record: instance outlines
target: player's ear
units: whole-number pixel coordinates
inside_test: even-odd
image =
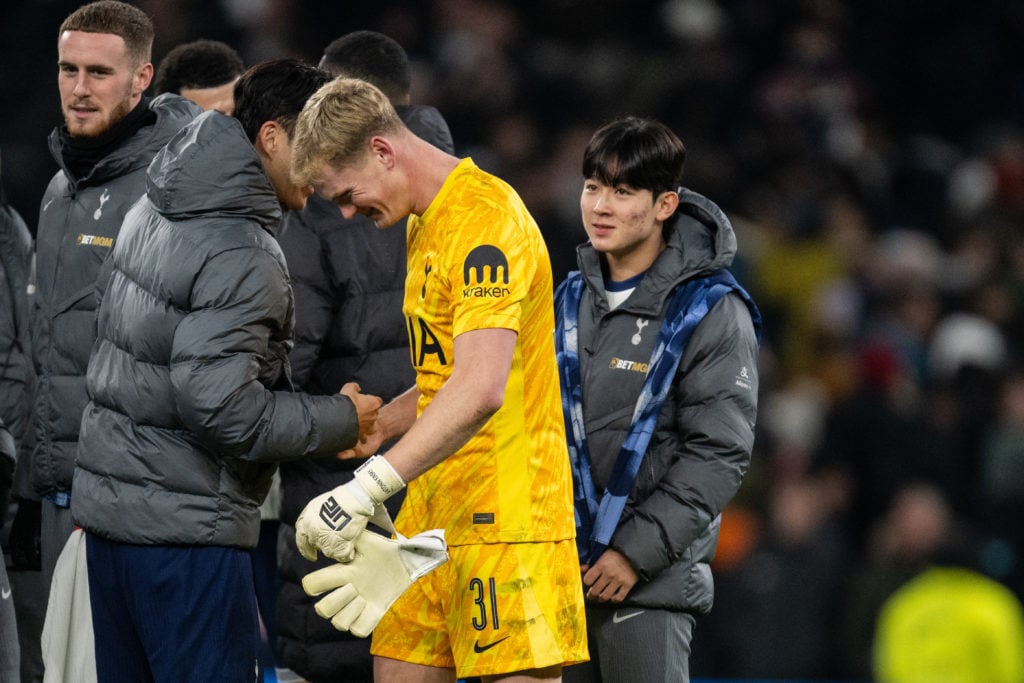
[[[674,214],[679,204],[679,195],[673,191],[667,191],[662,193],[655,199],[656,215],[656,219],[663,222]]]
[[[258,151],[270,157],[274,156],[283,140],[281,137],[286,135],[277,122],[272,119],[263,123],[258,130],[254,144]]]
[[[132,93],[134,97],[140,95],[149,87],[153,77],[154,71],[153,64],[148,62],[139,66],[136,70],[133,79]]]
[[[395,151],[393,146],[388,138],[381,136],[373,136],[370,141],[370,155],[372,159],[376,159],[383,163],[387,168],[391,168],[394,164],[395,158]]]

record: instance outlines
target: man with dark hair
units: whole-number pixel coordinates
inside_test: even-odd
[[[85,379],[86,367],[95,336],[95,289],[102,265],[116,242],[124,215],[145,190],[145,169],[158,149],[201,110],[192,103],[175,96],[145,97],[153,72],[150,55],[155,30],[149,17],[138,7],[114,0],[102,0],[79,7],[64,20],[57,34],[58,82],[63,123],[49,135],[49,148],[59,168],[42,197],[37,232],[32,354],[38,381],[27,442],[34,445],[18,463],[15,494],[19,501],[12,551],[29,565],[38,556],[43,589],[31,599],[40,612],[45,611],[54,565],[73,528],[69,507],[81,416],[88,399]],[[24,662],[39,662],[38,634],[22,641],[31,643],[35,652],[23,653]],[[34,548],[34,538],[41,538],[40,551]],[[28,615],[18,623],[30,623]]]
[[[690,680],[689,657],[696,618],[709,612],[715,595],[710,565],[718,542],[721,511],[737,492],[750,463],[757,409],[760,314],[751,297],[728,271],[737,250],[735,233],[725,213],[709,199],[682,187],[686,148],[676,134],[658,120],[628,117],[605,124],[593,134],[583,154],[580,205],[587,242],[577,248],[580,270],[571,272],[555,292],[555,338],[574,487],[577,550],[587,602],[586,615],[590,662],[566,669],[565,682]]]
[[[325,49],[319,66],[335,75],[365,80],[374,84],[395,104],[404,105],[409,104],[411,84],[411,68],[404,48],[388,36],[373,31],[361,30],[346,34],[332,41]]]
[[[409,345],[401,310],[406,270],[404,221],[387,231],[380,230],[363,215],[345,220],[334,203],[314,194],[303,211],[288,213],[280,241],[291,273],[296,302],[296,341],[291,356],[294,379],[299,387],[316,394],[332,394],[346,382],[355,381],[372,394],[391,400],[415,381],[409,358]],[[281,527],[279,533],[281,584],[277,607],[278,651],[286,666],[313,682],[372,680],[372,661],[368,640],[335,630],[328,621],[311,617],[314,600],[304,593],[300,579],[313,568],[295,548],[294,521],[305,504],[324,489],[349,481],[363,460],[326,460],[289,462],[281,467],[282,491]],[[327,48],[319,65],[335,76],[356,75],[379,86],[392,100],[400,116],[417,135],[451,153],[454,149],[446,121],[434,107],[410,104],[410,65],[404,49],[389,36],[370,31],[356,31],[336,39]],[[400,494],[387,502],[393,517],[402,501]],[[320,559],[317,568],[334,563]]]
[[[275,238],[283,209],[301,209],[312,189],[292,184],[289,173],[291,127],[306,99],[329,79],[321,70],[294,60],[275,60],[248,69],[236,86],[237,119],[206,111],[157,152],[147,174],[147,192],[124,222],[97,316],[98,339],[88,367],[90,401],[83,416],[72,511],[76,522],[85,529],[98,680],[163,680],[254,681],[259,635],[250,555],[261,527],[259,510],[278,462],[310,456],[333,456],[373,432],[381,399],[360,393],[357,384],[347,384],[331,397],[293,392],[287,357],[293,330],[293,303],[287,268]]]
[[[243,60],[234,48],[220,41],[204,39],[178,45],[166,54],[157,67],[154,86],[156,94],[168,92],[178,94],[193,101],[205,110],[216,110],[228,115],[232,114],[234,86],[245,69]]]

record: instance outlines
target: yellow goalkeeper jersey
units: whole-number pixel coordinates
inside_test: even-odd
[[[461,450],[410,483],[396,526],[406,535],[432,528],[444,528],[450,545],[502,542],[551,541],[575,537],[571,480],[561,407],[553,339],[554,318],[551,268],[547,250],[538,226],[515,191],[504,181],[481,170],[468,157],[459,163],[422,216],[410,216],[407,228],[408,272],[403,306],[419,395],[419,414],[449,378],[453,365],[453,341],[458,334],[478,329],[502,328],[517,331],[516,349],[502,407]]]

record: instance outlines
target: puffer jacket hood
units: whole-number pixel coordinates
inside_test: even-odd
[[[97,339],[88,367],[89,398],[81,422],[71,504],[72,516],[81,527],[116,542],[149,545],[214,545],[253,548],[259,536],[260,510],[278,462],[307,457],[330,457],[354,445],[359,428],[353,402],[341,394],[313,396],[293,391],[287,355],[292,343],[294,307],[286,262],[273,234],[281,211],[260,160],[237,120],[209,111],[176,134],[153,160],[147,177],[148,192],[128,213],[113,251],[96,321]]]
[[[213,217],[245,216],[256,220],[271,233],[276,233],[282,215],[281,208],[254,147],[249,142],[238,120],[215,111],[210,111],[203,114],[173,137],[155,157],[149,167],[147,178],[147,194],[155,210],[170,220],[182,220],[198,216]]]
[[[719,206],[706,197],[685,188],[680,188],[678,192],[680,199],[676,214],[678,229],[673,230],[669,240],[669,248],[681,250],[684,258],[682,264],[684,271],[705,272],[725,268],[731,265],[737,250],[737,241],[731,222]],[[693,226],[691,221],[697,221],[706,231],[688,229]]]

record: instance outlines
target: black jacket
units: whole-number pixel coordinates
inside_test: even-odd
[[[4,200],[2,187],[0,190],[0,417],[13,437],[17,440],[23,435],[29,419],[30,391],[33,376],[29,348],[28,286],[32,264],[32,237],[21,216]]]
[[[32,260],[32,243],[31,236],[22,218],[6,201],[0,185],[0,526],[3,523],[19,450],[29,421],[30,398],[33,379],[29,349],[28,290]]]
[[[117,149],[101,159],[87,176],[77,179],[66,166],[57,129],[50,135],[50,150],[62,170],[52,178],[42,200],[37,234],[32,346],[38,385],[33,407],[34,447],[31,456],[31,479],[35,495],[70,490],[81,417],[87,401],[85,374],[95,334],[96,286],[101,266],[116,242],[124,215],[145,191],[145,170],[156,152],[201,110],[193,103],[176,95],[163,95],[150,101],[150,109],[155,115],[155,123],[144,126]]]
[[[737,492],[749,464],[754,437],[758,386],[758,344],[750,310],[737,294],[727,294],[709,311],[686,344],[673,384],[657,418],[655,429],[624,511],[609,545],[626,556],[641,578],[622,603],[628,606],[706,613],[713,603],[713,584],[709,564],[717,546],[721,510]],[[626,301],[612,311],[607,306],[599,255],[587,242],[578,249],[579,266],[587,284],[580,305],[578,324],[583,413],[596,491],[604,491],[621,445],[630,429],[635,404],[646,374],[628,369],[648,362],[672,293],[685,280],[731,265],[737,245],[730,222],[717,206],[703,196],[684,190],[667,246]]]
[[[316,396],[292,392],[288,374],[294,311],[287,267],[274,235],[281,219],[281,209],[259,158],[237,120],[208,111],[186,127],[157,154],[148,171],[146,195],[129,211],[112,255],[112,271],[99,308],[97,341],[87,369],[90,401],[83,414],[71,515],[87,530],[122,543],[212,545],[246,548],[256,546],[260,523],[259,506],[267,492],[277,462],[312,455],[330,455],[354,445],[358,429],[353,403],[344,395]]]
[[[302,389],[319,394],[336,394],[344,383],[354,381],[366,392],[389,400],[414,384],[415,378],[402,311],[406,272],[405,221],[383,230],[361,215],[345,221],[333,203],[314,194],[303,211],[287,214],[280,242],[291,272],[296,304],[296,339],[291,356],[294,380]],[[278,648],[287,666],[317,683],[333,680],[372,680],[372,667],[367,641],[338,631],[313,611],[313,601],[301,590],[301,578],[318,566],[303,559],[294,545],[294,521],[308,500],[351,479],[353,469],[363,461],[326,460],[289,462],[281,466],[282,503],[279,554],[282,583],[277,602]],[[414,134],[451,153],[454,149],[447,125],[436,108],[424,106],[399,106],[398,113]],[[393,515],[397,512],[400,495],[388,500]]]

